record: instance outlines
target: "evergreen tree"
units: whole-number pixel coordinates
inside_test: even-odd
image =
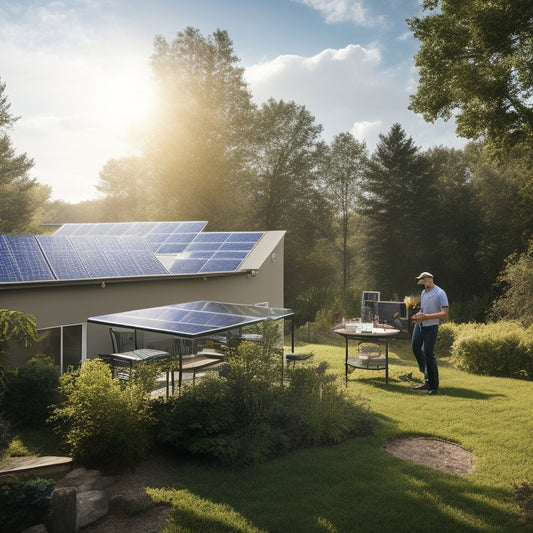
[[[434,237],[438,219],[438,202],[434,176],[430,172],[430,166],[427,160],[415,145],[411,137],[407,138],[405,131],[396,122],[387,135],[379,135],[380,140],[369,162],[369,168],[362,183],[361,212],[363,216],[367,247],[365,251],[374,279],[375,286],[382,292],[382,298],[398,298],[413,292],[415,275],[420,271],[434,269],[438,272],[437,257],[437,245]]]
[[[35,230],[41,213],[42,206],[50,194],[50,188],[39,184],[28,175],[35,162],[25,154],[17,155],[7,132],[19,118],[12,115],[10,111],[10,104],[5,93],[6,84],[0,80],[0,233],[23,233]]]

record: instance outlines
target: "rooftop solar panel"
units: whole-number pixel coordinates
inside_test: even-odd
[[[44,281],[53,280],[54,277],[33,235],[2,235],[0,241],[0,251],[1,255],[0,268],[0,280],[4,282],[33,281]]]
[[[293,317],[293,310],[238,304],[229,304],[205,301],[129,311],[121,313],[91,317],[88,322],[111,326],[131,328],[170,334],[192,338],[208,335],[245,325],[259,322],[268,318],[277,319]]]

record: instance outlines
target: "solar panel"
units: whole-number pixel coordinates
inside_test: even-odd
[[[30,281],[45,281],[54,280],[54,276],[48,265],[34,236],[30,235],[2,235],[0,241],[0,250],[1,254],[0,269],[0,281],[7,282]]]
[[[90,276],[76,252],[69,237],[60,235],[42,235],[36,237],[43,252],[55,275],[58,280],[68,280],[89,278]]]
[[[121,313],[91,317],[88,322],[120,327],[124,327],[177,335],[192,338],[208,335],[242,326],[259,322],[268,318],[277,319],[292,317],[294,313],[289,309],[262,307],[240,304],[228,304],[206,301],[200,301],[181,304],[129,311]]]

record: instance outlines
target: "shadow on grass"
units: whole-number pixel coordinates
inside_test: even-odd
[[[414,390],[411,386],[418,382],[410,382],[400,381],[396,378],[389,377],[389,381],[386,385],[385,377],[365,378],[359,380],[355,379],[350,379],[351,375],[348,376],[348,387],[357,387],[357,384],[365,384],[385,391],[408,395],[427,395],[427,391]],[[458,387],[440,386],[438,393],[439,396],[452,397],[479,400],[486,400],[499,397],[506,397],[502,394],[486,393],[471,389]]]

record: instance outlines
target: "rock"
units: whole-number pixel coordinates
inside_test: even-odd
[[[108,514],[109,510],[108,498],[105,492],[100,490],[94,490],[96,491],[80,492],[78,493],[77,502],[77,524],[78,528],[82,528],[98,520]]]
[[[23,530],[21,533],[48,533],[46,528],[44,524],[39,524]]]
[[[76,533],[77,529],[77,490],[73,487],[56,488],[53,490],[50,506],[50,510],[47,522],[47,528],[49,533]]]

